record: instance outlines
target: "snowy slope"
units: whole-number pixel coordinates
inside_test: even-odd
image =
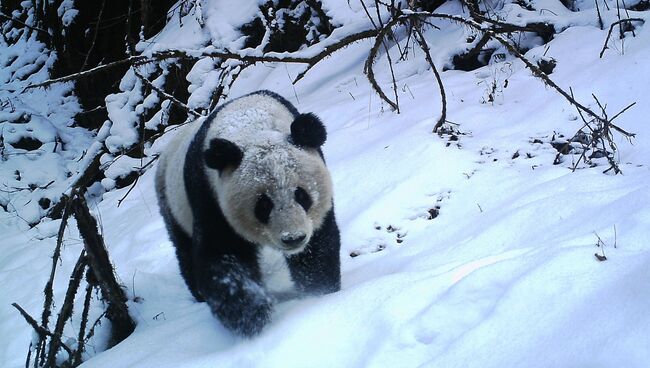
[[[517,61],[487,66],[472,72],[444,71],[450,121],[459,124],[459,141],[430,133],[440,111],[436,83],[423,60],[404,63],[397,70],[402,114],[395,114],[374,94],[361,72],[370,41],[348,47],[317,66],[295,87],[290,82],[301,68],[265,65],[248,70],[234,86],[231,98],[261,87],[277,91],[292,101],[300,110],[317,112],[330,132],[324,152],[334,180],[336,213],[342,232],[343,289],[336,294],[287,302],[278,306],[271,324],[258,338],[244,340],[232,337],[209,312],[207,305],[194,302],[179,274],[173,251],[157,209],[151,170],[147,172],[120,207],[115,206],[127,190],[108,192],[96,208],[116,270],[133,300],[129,309],[139,323],[134,334],[113,349],[96,354],[84,367],[452,367],[650,367],[650,293],[647,286],[650,274],[650,102],[647,91],[650,33],[646,25],[625,40],[624,53],[612,47],[601,60],[598,56],[607,32],[597,28],[593,12],[576,14],[576,25],[559,34],[547,47],[532,48],[527,55],[551,55],[559,63],[551,77],[564,88],[572,87],[578,99],[593,106],[591,94],[606,102],[611,115],[635,100],[638,104],[617,120],[620,126],[637,134],[633,145],[618,137],[622,175],[603,175],[604,166],[571,171],[571,154],[560,165],[552,165],[557,152],[548,142],[555,131],[571,137],[581,126],[574,108],[536,79]],[[41,309],[40,291],[46,279],[57,221],[26,231],[2,225],[4,251],[0,257],[0,284],[3,294],[0,312],[0,366],[21,367],[32,331],[8,304],[15,301],[37,316]],[[77,235],[69,233],[61,274],[71,267],[80,248]],[[497,94],[494,104],[485,103],[488,83],[505,77],[510,83]],[[451,33],[429,31],[427,40],[444,52]],[[376,69],[387,89],[390,81],[387,67],[379,62]],[[600,263],[593,254],[604,252],[608,260]],[[429,211],[439,206],[439,214],[431,220]],[[57,292],[62,294],[67,280],[61,280]],[[615,13],[604,14],[611,23]],[[599,236],[606,246],[597,247]]]

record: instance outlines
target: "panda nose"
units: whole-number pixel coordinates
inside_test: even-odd
[[[297,234],[293,235],[282,236],[281,240],[285,245],[292,246],[296,246],[302,243],[306,237],[306,235],[304,234]]]

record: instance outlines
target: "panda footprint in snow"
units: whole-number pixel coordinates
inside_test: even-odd
[[[326,137],[325,127],[314,114],[300,114],[287,100],[270,91],[258,91],[223,104],[203,122],[195,122],[182,127],[161,155],[156,177],[156,186],[161,212],[175,248],[182,275],[195,298],[208,303],[213,314],[231,331],[242,336],[257,335],[269,321],[277,296],[333,293],[340,289],[340,234],[334,217],[332,183],[321,149]]]

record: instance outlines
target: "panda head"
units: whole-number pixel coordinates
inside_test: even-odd
[[[245,239],[257,245],[270,246],[287,254],[300,253],[309,241],[314,231],[320,227],[325,217],[332,207],[332,181],[319,149],[326,140],[325,130],[321,122],[312,114],[302,114],[297,116],[291,125],[291,134],[282,140],[272,139],[241,147],[237,144],[223,138],[212,138],[206,144],[204,155],[206,166],[215,172],[208,177],[225,218],[236,232]]]

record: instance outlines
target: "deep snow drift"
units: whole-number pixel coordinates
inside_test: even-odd
[[[392,113],[372,91],[361,71],[371,41],[346,48],[315,67],[300,83],[291,87],[291,80],[302,70],[298,66],[264,65],[248,70],[233,87],[232,98],[259,88],[272,89],[289,99],[302,112],[316,112],[326,124],[329,135],[324,151],[334,182],[337,219],[342,232],[342,291],[326,296],[285,302],[277,306],[272,322],[257,339],[243,340],[232,337],[202,304],[194,302],[181,277],[156,204],[152,170],[146,173],[120,207],[115,206],[127,189],[110,192],[93,209],[98,216],[119,277],[133,300],[129,308],[138,325],[133,335],[109,351],[89,352],[85,367],[306,367],[646,367],[650,365],[650,289],[650,125],[650,101],[648,96],[650,36],[647,26],[638,28],[634,37],[614,41],[602,59],[597,58],[607,33],[599,29],[593,11],[585,10],[566,22],[582,25],[568,28],[546,46],[532,48],[527,56],[546,54],[558,60],[552,78],[564,88],[571,87],[579,100],[594,106],[592,92],[614,113],[636,100],[637,105],[616,120],[621,127],[638,135],[632,144],[617,137],[622,175],[602,174],[607,165],[569,170],[577,156],[567,155],[559,165],[552,165],[557,152],[548,142],[554,134],[573,135],[581,126],[574,108],[532,76],[521,63],[509,58],[471,72],[444,71],[450,121],[459,124],[458,140],[430,133],[439,113],[439,95],[432,75],[417,49],[413,60],[398,66],[397,72],[402,114]],[[14,221],[3,221],[0,260],[0,366],[22,367],[32,331],[9,304],[16,301],[32,314],[39,314],[58,222],[46,222],[30,230],[16,229]],[[82,245],[77,234],[68,232],[61,275],[69,271]],[[450,33],[428,31],[427,41],[445,53]],[[486,103],[490,82],[502,83],[493,103]],[[381,81],[389,89],[390,76],[384,64],[377,64]],[[59,280],[56,291],[60,298],[68,280]],[[608,259],[600,263],[593,254],[604,254]],[[167,141],[163,139],[153,148],[162,149]],[[106,330],[95,339],[100,347]],[[603,14],[611,24],[615,13]],[[650,20],[644,12],[632,15]]]

